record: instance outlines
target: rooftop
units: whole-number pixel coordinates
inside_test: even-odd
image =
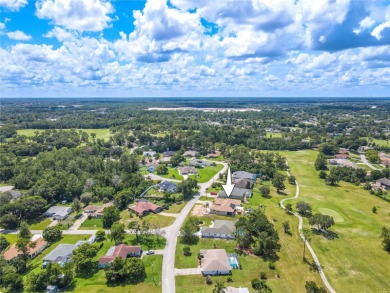
[[[202,255],[201,262],[201,266],[203,271],[230,271],[231,269],[230,263],[229,263],[226,251],[223,249],[210,249],[208,250],[201,250],[200,253]]]

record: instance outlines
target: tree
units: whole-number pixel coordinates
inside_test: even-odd
[[[25,222],[24,221],[20,223],[19,229],[18,238],[30,239],[32,234],[31,233],[29,229],[29,225]]]
[[[176,153],[171,157],[170,162],[172,165],[174,167],[178,166],[180,163],[185,161],[185,157],[179,154],[180,153]]]
[[[266,198],[268,198],[270,194],[270,188],[267,186],[261,186],[259,190],[261,195]]]
[[[51,226],[53,227],[48,227],[43,230],[43,239],[48,242],[51,243],[53,243],[60,240],[62,237],[62,230],[55,226]]]
[[[326,179],[327,175],[327,173],[323,170],[322,169],[319,173],[319,178],[322,179]]]
[[[289,203],[287,204],[286,204],[285,208],[288,213],[292,213],[292,205],[293,204]]]
[[[191,254],[191,250],[189,246],[184,246],[183,248],[183,252],[185,256],[190,256]]]
[[[156,173],[159,174],[168,174],[168,169],[166,165],[164,164],[159,164],[156,168]]]
[[[98,230],[96,233],[96,240],[97,242],[101,242],[105,240],[105,231],[103,230]]]
[[[365,155],[369,162],[374,163],[380,162],[380,157],[379,159],[378,151],[376,150],[369,150],[365,152]]]
[[[326,156],[324,154],[320,153],[317,156],[316,160],[314,165],[316,170],[319,171],[319,170],[323,171],[328,169],[327,167],[327,163]]]
[[[127,283],[134,284],[142,282],[146,277],[146,273],[144,265],[141,259],[137,258],[128,258],[124,260],[118,256],[113,262],[106,266],[105,271],[106,279],[109,284],[122,283]]]
[[[288,180],[289,184],[295,185],[296,177],[292,175],[288,177]]]
[[[79,199],[75,198],[72,203],[72,210],[76,212],[78,215],[82,209],[81,201]]]
[[[312,210],[311,206],[307,203],[303,201],[301,201],[296,204],[296,209],[297,209],[299,214],[305,216],[311,216],[312,212]]]
[[[89,205],[89,204],[92,200],[92,193],[88,192],[83,193],[80,197],[80,201],[86,206]]]
[[[128,228],[135,231],[136,239],[137,243],[141,242],[140,241],[140,237],[141,225],[138,221],[131,221],[130,223],[129,221]]]
[[[98,267],[96,261],[93,260],[99,250],[99,246],[93,244],[85,243],[73,251],[72,260],[75,267],[75,271],[76,275],[85,277],[93,275],[97,271]]]
[[[226,288],[224,284],[224,282],[220,281],[216,281],[215,288],[214,286],[213,293],[224,293]]]
[[[311,281],[306,281],[305,287],[306,291],[306,293],[325,293],[327,292],[325,288],[321,287],[318,287],[315,282]]]
[[[123,240],[125,235],[125,228],[123,224],[119,223],[114,223],[111,227],[110,232],[110,236],[111,240],[115,242],[116,245],[120,244]]]
[[[329,175],[327,175],[326,179],[325,177],[325,182],[330,185],[333,186],[335,186],[340,180],[339,176],[333,172],[331,172],[335,169],[331,169],[331,171]]]
[[[11,214],[4,214],[0,219],[0,227],[4,228],[5,229],[10,229],[12,230],[17,228],[19,224],[19,220],[15,215]],[[0,213],[1,215],[1,211]]]
[[[5,289],[6,287],[7,292],[23,292],[23,280],[21,275],[15,272],[9,271],[7,272],[6,272],[2,278],[2,284],[1,284]]]
[[[265,280],[261,280],[257,278],[256,279],[252,279],[251,284],[252,284],[252,288],[256,290],[257,292],[262,293],[271,293],[272,291],[272,289],[267,285]]]
[[[190,217],[184,224],[182,227],[181,232],[182,237],[181,241],[183,244],[192,245],[198,242],[199,241],[199,237],[193,234],[199,230],[199,228],[197,225],[197,219],[193,217]]]
[[[290,227],[288,219],[287,221],[284,221],[283,224],[284,233],[286,234],[290,234],[291,233],[290,231]]]
[[[194,193],[194,189],[198,188],[197,187],[197,183],[198,183],[195,179],[189,178],[188,178],[177,185],[177,192],[178,192],[182,193],[183,197],[188,196],[186,195],[191,195]]]
[[[339,149],[335,144],[331,143],[324,143],[320,145],[319,150],[322,153],[328,156],[330,156],[334,155],[338,153]]]
[[[312,226],[317,225],[318,229],[326,231],[328,229],[332,226],[334,225],[334,218],[328,215],[316,214],[309,218],[309,224]]]
[[[0,238],[0,253],[7,248],[10,244],[10,243],[5,237],[1,235]]]
[[[285,181],[285,176],[279,173],[276,173],[272,181],[273,186],[276,188],[278,193],[280,193],[280,191],[285,190],[284,179]]]
[[[372,207],[372,211],[375,215],[377,212],[377,207],[375,206]]]
[[[118,209],[114,206],[108,206],[110,207],[106,207],[103,212],[103,219],[102,217],[103,224],[103,228],[108,229],[112,226],[114,222],[118,221],[120,218],[120,214]]]
[[[382,229],[380,237],[382,240],[382,242],[384,250],[390,253],[390,228],[383,226]]]

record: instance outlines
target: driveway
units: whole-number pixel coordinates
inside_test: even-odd
[[[162,293],[175,293],[175,269],[174,267],[175,253],[177,242],[177,238],[179,234],[180,229],[188,214],[192,208],[198,200],[200,196],[205,194],[207,188],[211,186],[214,181],[218,180],[220,173],[226,172],[228,165],[225,163],[223,163],[224,167],[212,178],[208,182],[199,184],[200,189],[196,196],[190,200],[178,215],[174,223],[170,226],[164,229],[166,237],[166,245],[164,251],[162,274]]]
[[[176,269],[175,267],[175,276],[182,275],[198,275],[202,274],[201,268],[194,268],[180,269]]]
[[[369,162],[364,154],[361,154],[360,157],[361,157],[361,161],[369,167],[374,170],[379,170]]]
[[[89,216],[85,213],[84,213],[79,217],[81,218],[78,218],[68,230],[72,231],[77,230],[78,230],[81,225],[88,217]]]

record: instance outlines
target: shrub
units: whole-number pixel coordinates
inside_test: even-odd
[[[265,272],[261,272],[260,274],[260,278],[264,280],[267,279],[267,276]]]
[[[268,265],[269,269],[274,270],[276,269],[275,263],[274,262],[270,262]]]
[[[206,277],[206,284],[210,285],[214,282],[213,281],[210,275],[209,275],[207,276]]]

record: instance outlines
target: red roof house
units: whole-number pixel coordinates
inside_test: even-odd
[[[137,215],[142,216],[148,214],[149,212],[158,213],[162,211],[163,210],[162,207],[150,202],[144,201],[138,201],[136,205],[130,206],[127,208],[131,211],[136,213]]]
[[[140,257],[142,254],[142,250],[141,246],[130,246],[123,244],[119,244],[121,245],[111,247],[106,254],[106,255],[100,258],[98,264],[99,268],[104,268],[107,264],[112,262],[115,258],[120,257],[125,260],[128,257]]]

